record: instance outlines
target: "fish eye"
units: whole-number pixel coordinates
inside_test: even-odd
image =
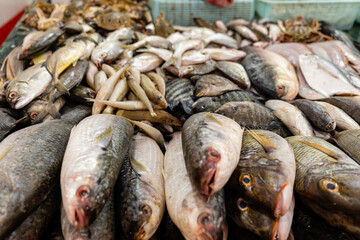
[[[90,190],[89,186],[83,185],[84,186],[80,186],[77,191],[76,194],[78,198],[85,199],[90,195]]]
[[[144,215],[151,215],[152,211],[150,207],[147,205],[142,205],[141,207],[141,211],[142,211]]]
[[[17,92],[13,91],[11,92],[10,92],[8,97],[9,99],[13,99],[17,96]]]
[[[193,69],[193,67],[189,66],[185,68],[189,71],[192,71]]]
[[[237,203],[237,206],[240,211],[244,211],[247,210],[248,207],[246,202],[241,198],[239,198],[236,203]]]
[[[328,191],[329,192],[335,193],[339,191],[339,186],[334,180],[330,179],[322,179],[320,182],[320,187],[324,190]]]
[[[29,114],[31,120],[35,120],[39,113],[37,112],[31,112],[30,115]]]
[[[197,218],[199,224],[204,225],[206,225],[210,223],[211,221],[211,217],[209,213],[202,213],[198,216],[198,220]]]
[[[109,55],[105,52],[101,52],[99,56],[102,58],[108,57],[106,56]]]
[[[246,188],[251,186],[252,185],[251,176],[252,175],[246,174],[241,174],[239,178],[239,182],[245,187],[246,187]]]

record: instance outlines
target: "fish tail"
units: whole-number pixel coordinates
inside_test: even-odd
[[[171,65],[173,65],[178,69],[180,68],[181,64],[181,58],[179,58],[172,56],[169,60],[164,63],[161,68],[165,68]]]
[[[275,150],[276,148],[275,144],[268,138],[259,134],[258,134],[252,130],[251,129],[247,129],[247,130],[252,137],[262,145],[262,146],[267,152]]]

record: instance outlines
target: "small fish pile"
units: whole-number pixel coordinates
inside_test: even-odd
[[[199,18],[194,19],[197,26],[174,26],[162,13],[153,21],[143,1],[117,0],[84,1],[75,0],[68,4],[49,4],[39,1],[23,19],[23,24],[31,29],[20,46],[15,47],[6,58],[0,72],[0,239],[173,239],[214,240],[237,239],[360,239],[360,178],[360,54],[346,34],[325,23],[314,20],[309,23],[301,17],[277,23],[265,20],[248,22],[243,19],[235,19],[225,24],[221,20],[211,23]]]

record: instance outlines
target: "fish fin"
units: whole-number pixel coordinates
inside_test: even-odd
[[[161,68],[165,68],[171,65],[173,65],[178,69],[180,68],[181,64],[181,58],[177,58],[173,56],[169,59],[169,60],[164,63]]]
[[[103,131],[97,135],[95,137],[95,141],[101,142],[103,146],[107,147],[111,141],[113,133],[113,130],[112,126],[110,126]]]
[[[219,124],[223,124],[222,123],[219,119],[217,119],[216,115],[213,115],[215,114],[208,112],[210,113],[207,113],[204,117],[206,121],[206,119],[212,121],[213,121]]]
[[[299,140],[298,141],[298,142],[305,144],[318,150],[336,159],[337,160],[341,158],[342,156],[339,154],[329,149],[318,144],[307,142]]]
[[[266,152],[268,152],[272,151],[276,149],[276,147],[272,141],[268,138],[259,134],[258,134],[252,130],[251,129],[247,129],[247,130],[252,137],[258,142],[260,143],[263,148],[264,148]]]
[[[25,116],[21,118],[17,120],[16,119],[15,125],[25,122],[26,122],[26,121],[28,118],[28,116]]]
[[[66,92],[69,96],[70,94],[70,93],[68,89],[62,82],[57,79],[55,79],[54,86],[60,90]]]
[[[284,197],[283,194],[284,190],[288,185],[289,184],[284,184],[280,190],[275,200],[275,204],[274,215],[275,217],[279,217],[286,213],[284,213],[282,208],[284,207],[283,204],[282,198]]]
[[[133,169],[136,173],[141,181],[148,183],[150,183],[152,182],[151,178],[152,179],[151,175],[149,173],[146,168],[142,163],[131,157],[130,158],[130,163]]]
[[[74,42],[82,40],[87,40],[94,43],[95,45],[99,45],[98,44],[95,40],[88,36],[81,35],[76,37],[73,39],[73,43]]]
[[[272,240],[274,240],[278,239],[278,233],[279,223],[280,217],[279,217],[274,221],[274,225],[273,223],[270,239]]]
[[[61,117],[61,115],[55,107],[56,106],[52,103],[49,103],[46,108],[48,113],[53,117],[56,119],[60,119]]]
[[[7,148],[2,150],[1,152],[0,150],[0,161],[11,151],[14,146],[11,146]]]

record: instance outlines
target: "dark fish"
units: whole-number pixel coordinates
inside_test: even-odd
[[[91,105],[87,99],[89,98],[94,99],[95,99],[96,95],[96,92],[92,89],[88,87],[81,85],[74,87],[70,92],[70,98],[77,102],[88,104],[90,104]]]
[[[283,137],[291,136],[292,135],[283,123],[274,115],[270,109],[259,103],[247,101],[243,101],[241,102],[229,102],[223,105],[215,111],[217,113],[226,116],[232,119],[237,122],[241,126],[246,128],[255,129],[260,129],[273,131]]]
[[[111,31],[118,29],[122,27],[130,27],[132,22],[132,21],[128,14],[124,12],[117,11],[113,11],[107,12],[105,11],[100,14],[96,16],[96,24],[101,28]]]
[[[353,129],[351,130],[346,130],[336,134],[332,138],[340,148],[344,151],[356,161],[360,164],[360,129]]]
[[[299,108],[313,125],[321,130],[325,131],[326,132],[330,132],[334,131],[336,127],[336,123],[334,118],[328,113],[326,108],[316,102],[305,99],[298,99],[293,102],[295,106]]]
[[[166,95],[165,97],[168,104],[168,107],[172,110],[176,107],[181,104],[183,110],[188,114],[192,114],[193,112],[192,106],[194,102],[194,91],[195,89],[190,80],[185,78],[177,78],[167,82],[166,87]]]
[[[311,208],[314,212],[325,220],[330,225],[341,228],[352,233],[358,238],[360,235],[360,219],[359,215],[360,209],[360,203],[358,200],[360,196],[360,166],[352,159],[338,148],[324,140],[319,138],[302,136],[295,136],[286,138],[293,148],[296,162],[296,169],[295,190],[299,195],[304,204]]]
[[[360,103],[350,98],[344,97],[332,97],[330,98],[324,98],[320,100],[323,101],[324,101],[329,103],[341,109],[357,122],[359,125],[360,123]]]
[[[263,100],[262,98],[249,91],[241,90],[237,91],[233,91],[227,92],[221,95],[213,97],[202,97],[195,101],[195,102],[192,106],[195,112],[214,112],[220,107],[224,104],[228,102],[239,101],[247,101],[258,102]]]
[[[106,202],[103,208],[97,217],[92,224],[91,224],[86,228],[78,229],[71,224],[68,219],[63,206],[61,209],[61,219],[62,231],[65,239],[74,240],[80,239],[83,240],[100,240],[98,239],[107,240],[111,240],[115,239],[115,217],[114,194],[111,194],[109,198]]]
[[[0,120],[1,118],[0,125],[0,143],[8,133],[15,127],[17,123],[18,113],[10,109],[4,108],[0,108]]]
[[[46,229],[49,224],[51,220],[59,209],[60,205],[60,190],[59,185],[55,185],[51,190],[48,197],[42,202],[38,208],[37,208],[28,216],[26,218],[5,240],[9,240],[30,239],[28,240],[36,239],[40,239],[43,234],[45,233]]]
[[[234,83],[228,79],[218,75],[212,74],[207,74],[209,75],[204,75],[202,76],[196,81],[195,88],[196,97],[209,96],[215,96],[223,94],[225,92],[237,90],[241,89]]]
[[[174,29],[171,20],[166,20],[163,12],[160,12],[159,14],[153,21],[154,26],[155,30],[155,34],[162,37],[166,38],[174,32]]]
[[[54,185],[58,180],[60,172],[61,163],[72,127],[91,112],[76,108],[64,115],[62,119],[50,121],[35,125],[16,131],[4,139],[0,144],[0,238],[3,238],[6,233],[13,230],[20,222],[46,198]]]

